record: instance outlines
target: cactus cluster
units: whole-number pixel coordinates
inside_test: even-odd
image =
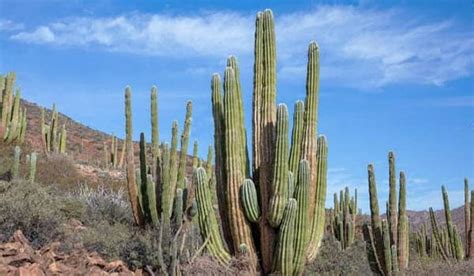
[[[46,122],[44,109],[41,110],[41,135],[44,154],[48,154],[53,153],[66,154],[67,148],[67,133],[66,128],[64,123],[60,129],[59,124],[59,117],[56,108],[55,104],[53,104],[51,114],[50,122],[48,125]]]
[[[253,269],[260,269],[264,273],[280,273],[284,275],[298,275],[302,274],[305,263],[314,259],[318,250],[324,229],[327,159],[327,146],[325,136],[317,137],[317,113],[319,86],[319,48],[315,42],[310,43],[308,51],[308,62],[306,104],[301,101],[296,102],[291,142],[289,138],[289,115],[285,104],[276,105],[276,65],[275,34],[273,13],[269,10],[257,13],[255,37],[255,52],[252,130],[252,158],[249,157],[249,145],[247,141],[239,66],[236,58],[232,55],[228,58],[222,85],[219,74],[213,74],[211,82],[212,109],[214,121],[215,173],[215,187],[222,226],[222,238],[219,233],[219,226],[214,224],[214,211],[208,207],[213,191],[202,192],[197,198],[201,231],[204,240],[210,240],[208,246],[212,255],[222,262],[226,262],[229,255],[239,256],[245,252]]]
[[[334,192],[334,204],[333,208],[330,213],[330,225],[333,236],[340,242],[341,247],[342,251],[351,246],[354,241],[355,235],[355,229],[358,210],[357,205],[357,189],[355,189],[355,193],[353,197],[350,196],[349,188],[347,186],[345,189],[340,191],[338,200],[338,194]]]
[[[449,199],[448,194],[446,188],[442,185],[442,193],[446,226],[442,227],[439,226],[432,208],[429,209],[431,226],[432,231],[432,235],[436,244],[435,246],[438,250],[442,258],[449,262],[450,258],[458,261],[464,260],[464,251],[461,239],[458,231],[456,227],[452,222],[451,213],[449,205]]]
[[[464,178],[464,190],[465,202],[464,206],[465,232],[465,248],[466,248],[465,252],[466,258],[470,259],[474,259],[474,190],[469,190],[468,178]]]
[[[192,183],[187,181],[185,174],[186,162],[192,116],[192,102],[187,103],[184,127],[181,139],[181,151],[179,155],[177,150],[178,132],[178,123],[173,121],[171,149],[167,143],[158,146],[159,135],[157,115],[157,90],[155,86],[151,90],[151,107],[152,141],[150,149],[146,142],[144,133],[140,133],[139,154],[139,167],[135,169],[135,156],[133,144],[132,114],[131,103],[131,90],[129,86],[125,90],[126,138],[125,143],[127,180],[130,200],[135,221],[137,225],[142,226],[149,225],[160,228],[161,233],[172,239],[169,245],[161,246],[161,251],[157,253],[162,261],[165,255],[170,257],[169,265],[161,261],[161,273],[175,275],[177,272],[178,260],[182,250],[180,244],[184,243],[188,223],[197,212],[197,205],[193,201],[194,191],[191,187]],[[168,250],[168,255],[162,252]],[[116,146],[117,140],[113,140]]]
[[[389,152],[388,156],[389,162],[389,201],[387,204],[386,219],[381,219],[380,214],[377,196],[377,191],[375,179],[374,168],[372,164],[368,164],[368,177],[370,204],[371,220],[370,226],[367,222],[363,227],[364,240],[366,241],[366,250],[372,272],[382,275],[395,275],[403,271],[408,267],[409,245],[409,229],[408,218],[406,212],[406,181],[404,172],[400,172],[399,187],[398,210],[396,203],[396,186],[395,163],[395,157],[393,152]]]
[[[20,104],[21,94],[20,90],[18,88],[14,93],[14,88],[16,76],[15,73],[11,72],[6,75],[0,75],[0,138],[5,143],[13,143],[22,144],[25,140],[27,124],[27,117],[26,108],[22,109]]]
[[[37,153],[36,152],[32,152],[31,154],[26,155],[26,161],[25,163],[28,169],[28,171],[27,169],[28,174],[26,178],[29,182],[33,182],[35,181],[36,173]],[[12,179],[16,179],[20,178],[21,152],[21,147],[17,145],[17,146],[14,147],[14,157],[12,167],[11,169]]]
[[[104,166],[106,169],[111,168],[122,168],[124,160],[125,154],[125,142],[123,143],[121,148],[119,152],[119,139],[113,134],[112,133],[110,144],[110,153],[108,149],[108,145],[105,141],[104,144]],[[119,154],[120,151],[120,156]]]

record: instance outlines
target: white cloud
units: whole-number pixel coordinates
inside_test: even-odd
[[[16,31],[20,30],[24,28],[23,24],[19,24],[14,22],[10,20],[1,20],[0,18],[0,31]]]
[[[371,89],[395,83],[409,83],[441,85],[448,81],[471,75],[473,66],[474,40],[469,26],[462,26],[450,20],[431,22],[422,19],[414,20],[409,13],[395,10],[370,10],[347,6],[322,6],[316,9],[300,12],[276,15],[277,45],[280,78],[291,81],[304,81],[306,66],[306,49],[308,42],[315,39],[321,47],[321,77],[329,83],[365,89]],[[69,18],[15,34],[11,38],[15,40],[30,43],[75,47],[98,47],[104,50],[154,56],[164,56],[178,58],[208,57],[223,58],[230,54],[235,54],[241,59],[251,60],[253,53],[253,41],[254,15],[224,12],[204,13],[193,16],[173,16],[165,14],[133,14],[104,18],[83,17],[77,18]]]

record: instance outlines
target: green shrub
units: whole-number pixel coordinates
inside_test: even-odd
[[[24,180],[9,182],[0,182],[0,231],[3,235],[3,239],[8,239],[17,229],[22,230],[25,235],[31,242],[34,247],[39,247],[61,237],[63,225],[66,221],[67,217],[61,210],[65,204],[60,197],[56,197],[50,189],[35,183],[30,183]]]

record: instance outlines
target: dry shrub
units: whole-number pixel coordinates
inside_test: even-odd
[[[36,180],[40,183],[48,185],[53,185],[63,190],[72,190],[77,187],[80,183],[84,183],[84,179],[78,171],[75,165],[73,160],[69,157],[64,155],[52,154],[47,156],[42,155],[38,160],[37,169],[37,173]]]

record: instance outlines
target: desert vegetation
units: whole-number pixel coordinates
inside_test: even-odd
[[[464,180],[464,208],[451,210],[447,189],[442,185],[440,199],[444,204],[443,217],[429,206],[429,217],[417,225],[410,221],[407,200],[409,178],[395,169],[395,153],[388,152],[389,197],[384,215],[379,207],[374,165],[367,165],[370,214],[363,214],[358,205],[358,191],[351,197],[350,186],[335,194],[333,208],[326,209],[329,139],[318,133],[320,48],[314,40],[307,46],[306,92],[304,100],[295,101],[292,127],[290,131],[290,117],[286,103],[277,104],[275,23],[272,10],[257,13],[255,25],[253,88],[251,128],[247,130],[238,59],[234,56],[228,56],[223,77],[216,73],[211,76],[209,92],[214,124],[213,141],[205,161],[198,157],[198,141],[193,143],[192,156],[188,155],[193,117],[193,102],[186,102],[182,126],[173,120],[170,142],[160,140],[158,104],[159,94],[156,85],[150,90],[150,142],[146,141],[145,131],[140,130],[140,141],[134,141],[132,88],[128,86],[124,90],[125,138],[77,129],[76,125],[59,113],[54,104],[51,111],[33,106],[21,100],[20,90],[15,90],[15,72],[0,77],[0,274],[31,273],[31,275],[116,273],[145,275],[369,275],[427,275],[435,273],[470,274],[474,269],[474,192]],[[460,227],[451,214],[460,210],[464,219]]]

